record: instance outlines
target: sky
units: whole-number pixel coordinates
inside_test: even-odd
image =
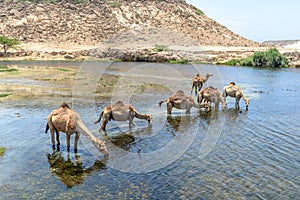
[[[261,42],[269,40],[300,40],[300,0],[225,0],[186,0],[187,3],[193,5],[204,12],[206,16],[225,26],[232,31],[246,38],[257,42]]]

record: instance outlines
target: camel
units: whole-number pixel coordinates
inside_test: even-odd
[[[167,114],[171,114],[173,106],[174,107],[178,109],[186,109],[186,114],[189,114],[192,107],[198,108],[199,107],[192,96],[190,95],[185,94],[182,90],[178,91],[167,99],[159,102],[159,106],[161,106],[165,101],[167,104]]]
[[[106,148],[105,142],[95,137],[85,126],[80,118],[79,114],[73,110],[65,103],[64,103],[57,109],[52,111],[48,117],[47,122],[45,133],[47,133],[49,128],[50,129],[51,135],[51,139],[53,148],[55,148],[55,139],[54,132],[56,132],[57,149],[58,148],[59,150],[60,142],[59,137],[59,133],[60,131],[66,133],[67,141],[67,150],[70,151],[70,138],[72,134],[75,134],[75,138],[74,149],[75,153],[77,153],[77,144],[79,139],[80,133],[82,133],[93,143],[95,147],[107,157],[108,156],[108,152]]]
[[[224,103],[225,101],[225,106],[227,105],[226,102],[226,97],[228,96],[232,97],[236,99],[235,104],[235,108],[238,109],[240,108],[239,103],[239,102],[242,97],[245,102],[246,108],[247,111],[248,109],[249,103],[250,101],[245,95],[242,90],[239,86],[234,83],[236,82],[231,82],[229,85],[224,87],[222,95],[223,99]]]
[[[214,103],[215,107],[215,109],[218,109],[219,107],[220,102],[222,102],[223,106],[223,108],[226,106],[225,103],[222,98],[221,93],[217,90],[219,89],[212,87],[214,86],[209,86],[204,89],[201,90],[198,94],[197,102],[200,104],[204,104],[206,108],[207,111],[211,110],[210,109],[211,103]]]
[[[153,124],[152,123],[152,116],[148,114],[141,114],[137,112],[133,106],[129,104],[125,104],[121,101],[119,101],[115,103],[115,104],[107,106],[102,110],[97,121],[95,121],[95,125],[96,124],[101,121],[101,117],[102,119],[102,123],[99,131],[104,131],[105,133],[107,123],[112,119],[112,120],[117,121],[125,121],[129,120],[129,125],[130,129],[134,124],[133,121],[134,117],[141,119],[147,120],[149,125]]]
[[[207,73],[205,77],[203,77],[199,74],[196,74],[196,75],[193,80],[192,82],[191,95],[193,91],[194,88],[195,92],[195,95],[197,95],[197,93],[201,90],[204,83],[208,80],[210,76],[214,76],[213,75],[212,73]]]

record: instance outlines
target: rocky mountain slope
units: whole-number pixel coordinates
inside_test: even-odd
[[[209,18],[204,14],[200,14],[198,10],[194,7],[185,3],[185,1],[141,1],[137,0],[133,1],[95,1],[92,3],[84,3],[76,4],[65,1],[57,3],[36,4],[28,2],[20,1],[1,3],[0,18],[0,34],[17,38],[22,41],[27,42],[59,42],[84,43],[98,43],[105,40],[114,35],[127,30],[150,28],[162,28],[183,34],[195,40],[198,45],[237,46],[252,46],[258,44],[234,33],[215,21]]]

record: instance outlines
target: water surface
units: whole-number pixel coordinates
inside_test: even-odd
[[[99,126],[93,123],[103,107],[110,104],[114,97],[123,94],[116,90],[112,98],[105,98],[95,95],[93,99],[81,97],[79,99],[65,98],[66,102],[71,102],[88,128],[96,135],[107,142],[111,157],[105,161],[102,155],[94,152],[82,134],[77,155],[73,151],[73,137],[72,137],[70,154],[66,150],[65,134],[61,134],[61,151],[51,150],[50,135],[44,133],[47,115],[61,103],[61,98],[58,100],[52,96],[36,99],[0,103],[0,146],[6,147],[7,151],[0,161],[0,199],[135,199],[300,199],[300,126],[300,114],[297,108],[300,100],[299,92],[300,76],[300,69],[267,69],[198,65],[191,67],[179,65],[169,65],[158,73],[159,68],[149,68],[149,76],[144,81],[157,81],[157,84],[171,82],[166,90],[152,90],[148,88],[134,88],[128,99],[140,113],[152,113],[154,121],[152,127],[148,127],[147,122],[135,119],[136,125],[130,130],[127,123],[108,122],[106,136],[98,132]],[[248,113],[245,109],[244,102],[240,101],[241,111],[234,110],[234,99],[228,99],[228,108],[207,114],[193,109],[190,115],[175,109],[171,116],[166,115],[166,106],[159,107],[158,102],[168,97],[174,90],[180,88],[186,92],[190,93],[190,81],[197,70],[204,74],[209,71],[215,74],[205,85],[214,85],[220,89],[233,80],[244,89],[244,93],[251,99]],[[106,68],[105,73],[118,74],[122,83],[117,83],[117,88],[126,86],[124,80],[140,81],[139,76],[145,74],[144,68],[137,68],[143,64],[115,63]],[[119,159],[121,156],[131,158],[132,160]],[[163,71],[171,68],[173,72]]]

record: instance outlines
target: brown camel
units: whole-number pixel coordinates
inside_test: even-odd
[[[166,102],[167,104],[167,113],[171,115],[172,109],[174,107],[178,109],[186,109],[186,113],[189,114],[192,107],[198,108],[198,106],[193,97],[190,95],[185,94],[182,90],[178,91],[173,95],[171,96],[167,99],[159,102],[159,106],[161,106],[162,103]]]
[[[102,119],[102,124],[99,131],[105,131],[107,123],[112,119],[112,120],[117,121],[125,121],[129,120],[129,127],[133,126],[134,125],[133,121],[134,117],[147,120],[150,126],[152,123],[152,116],[148,114],[141,114],[137,112],[133,106],[129,104],[125,104],[121,101],[119,101],[115,103],[115,104],[107,106],[102,110],[97,121],[95,121],[95,124],[101,121],[101,117]]]
[[[222,102],[223,106],[223,108],[226,106],[224,101],[223,100],[221,96],[221,93],[217,90],[219,89],[212,87],[214,86],[209,86],[204,89],[201,90],[198,94],[197,102],[200,104],[204,104],[207,111],[209,111],[211,106],[211,103],[214,103],[215,107],[215,109],[218,109],[219,107],[220,102]]]
[[[236,82],[231,82],[229,85],[224,87],[222,95],[226,107],[226,97],[228,96],[232,97],[236,99],[235,105],[236,109],[239,109],[239,102],[242,97],[245,102],[246,108],[247,111],[248,109],[249,103],[250,101],[245,95],[242,90],[239,86],[234,83]]]
[[[198,91],[199,92],[202,88],[204,83],[208,80],[210,76],[214,76],[213,75],[212,73],[207,73],[205,77],[203,77],[199,74],[196,74],[196,75],[193,80],[192,82],[191,95],[193,91],[194,88],[195,92],[195,94],[196,96]]]
[[[70,148],[70,138],[72,134],[75,134],[75,138],[74,149],[75,153],[77,153],[77,144],[79,139],[80,133],[82,133],[93,143],[96,148],[106,156],[108,156],[108,152],[106,148],[105,142],[97,138],[91,133],[90,132],[83,123],[78,113],[71,109],[70,108],[66,103],[64,103],[57,109],[52,111],[48,117],[47,122],[47,124],[45,132],[48,133],[47,132],[50,127],[51,137],[53,148],[55,148],[55,141],[54,130],[56,133],[56,137],[57,145],[58,149],[60,144],[59,135],[59,131],[66,133],[67,141],[67,149],[69,152]]]

